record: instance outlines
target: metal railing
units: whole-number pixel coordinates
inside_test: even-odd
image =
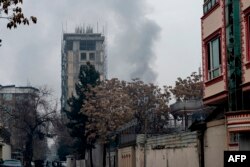
[[[163,125],[161,123],[160,127],[155,123],[151,123],[148,126],[147,133],[146,131],[147,136],[155,136],[163,134],[169,134],[184,131],[189,131],[189,129],[188,129],[193,122],[192,115],[187,115],[184,117],[178,117],[178,119],[167,119]],[[126,133],[120,133],[119,136],[119,144],[122,145],[134,143],[136,142],[136,138],[137,134],[144,134],[145,132],[144,133],[144,128],[140,128],[143,129],[143,130],[138,132],[132,131],[126,131]],[[135,125],[138,126],[140,125]]]
[[[200,109],[203,107],[203,103],[202,100],[185,100],[187,101],[182,101],[174,103],[175,104],[170,105],[171,113],[175,113],[183,111],[192,111]]]

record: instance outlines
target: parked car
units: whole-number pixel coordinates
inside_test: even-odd
[[[22,167],[21,161],[19,160],[13,159],[9,159],[11,160],[4,160],[2,164],[0,164],[0,167]]]

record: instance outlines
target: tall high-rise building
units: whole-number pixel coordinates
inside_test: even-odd
[[[92,28],[90,27],[85,28],[81,27],[77,27],[74,33],[63,33],[62,47],[61,54],[61,87],[62,91],[61,100],[61,107],[63,108],[67,106],[67,99],[72,96],[75,92],[75,84],[78,80],[79,70],[80,72],[80,66],[85,64],[89,62],[94,65],[96,70],[100,73],[100,80],[106,79],[107,74],[106,63],[106,58],[107,58],[105,50],[105,38],[103,34],[99,33],[94,33]]]

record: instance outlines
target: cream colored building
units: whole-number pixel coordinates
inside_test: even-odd
[[[8,144],[4,143],[0,141],[0,159],[4,160],[11,159],[11,146]]]
[[[0,124],[0,159],[3,160],[11,159],[11,147],[9,141],[10,143],[9,139],[10,141],[10,135],[8,131],[1,125],[3,124]]]
[[[0,154],[2,153],[3,158],[4,159],[10,159],[10,153],[9,155],[10,149],[11,151],[13,156],[14,154],[13,153],[20,153],[19,151],[23,149],[25,145],[25,141],[23,140],[24,136],[24,134],[22,130],[21,130],[14,127],[17,126],[18,122],[12,118],[11,118],[10,114],[6,114],[6,110],[10,113],[19,111],[16,109],[18,102],[19,102],[24,98],[31,96],[31,94],[38,92],[39,90],[36,88],[28,86],[26,87],[18,87],[14,85],[8,85],[4,86],[0,85],[0,123],[2,126],[4,128],[10,133],[10,145],[3,142],[1,144],[1,138],[0,141],[0,147],[2,148],[2,152],[1,151]],[[18,158],[21,156],[17,157],[15,156],[11,158]],[[11,144],[11,150],[10,147]]]
[[[106,63],[105,40],[104,34],[98,33],[93,33],[93,29],[87,26],[87,29],[81,28],[76,29],[75,33],[63,33],[61,61],[62,65],[61,78],[61,85],[62,91],[61,102],[62,108],[66,106],[68,98],[72,96],[75,92],[75,84],[78,80],[78,76],[80,69],[81,65],[83,65],[89,62],[94,65],[96,70],[100,73],[100,79],[106,79],[107,75]]]

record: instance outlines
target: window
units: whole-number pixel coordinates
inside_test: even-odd
[[[239,141],[239,135],[240,134],[231,132],[230,135],[230,143],[238,143]]]
[[[16,101],[20,101],[24,99],[25,97],[25,95],[23,94],[17,94],[16,97]]]
[[[3,99],[7,101],[11,101],[12,99],[12,94],[10,93],[5,93],[7,94],[3,94]]]
[[[213,7],[220,1],[216,0],[204,0],[203,11],[204,14],[208,13],[212,8],[213,10]]]
[[[207,47],[208,63],[208,72],[209,80],[213,79],[221,75],[221,63],[220,46],[220,38],[218,37],[213,39],[207,43]]]
[[[90,40],[84,40],[80,41],[80,50],[96,50],[96,41]]]
[[[81,52],[80,59],[82,61],[88,60],[87,59],[87,55],[84,51],[82,54]]]
[[[66,51],[69,50],[73,50],[73,41],[69,40],[70,41],[66,41],[66,43],[65,47]]]
[[[95,53],[90,53],[89,56],[89,60],[94,61],[95,59]]]

